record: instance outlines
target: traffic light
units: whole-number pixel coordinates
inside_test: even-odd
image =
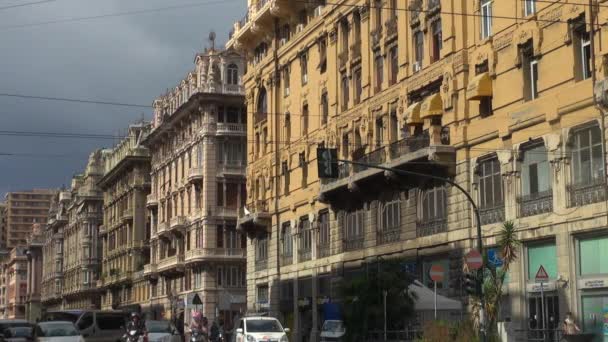
[[[478,284],[477,278],[475,273],[466,272],[464,276],[464,280],[465,290],[468,295],[478,295]]]
[[[337,149],[323,148],[317,148],[317,154],[318,172],[319,178],[338,178],[338,166]]]

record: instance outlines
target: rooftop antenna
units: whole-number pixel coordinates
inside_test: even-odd
[[[215,45],[216,33],[213,31],[211,31],[208,38],[211,44],[211,50],[213,51],[215,49]]]

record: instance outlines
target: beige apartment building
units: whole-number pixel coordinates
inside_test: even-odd
[[[0,202],[0,241],[5,241],[6,232],[7,216],[7,204],[4,202]]]
[[[98,288],[103,289],[101,309],[120,309],[138,312],[149,305],[149,283],[143,276],[144,265],[150,262],[149,242],[150,238],[149,220],[147,216],[146,204],[147,196],[150,192],[150,152],[141,143],[150,129],[150,124],[135,124],[129,126],[127,136],[112,149],[104,152],[104,174],[98,183],[103,193],[104,200],[103,211],[103,224],[99,231],[102,258],[101,277],[97,282]]]
[[[84,172],[73,177],[71,187],[71,199],[66,205],[67,223],[62,227],[63,232],[61,237],[62,253],[62,265],[61,308],[66,309],[100,309],[101,290],[96,286],[100,275],[101,263],[101,245],[99,241],[99,228],[102,224],[103,194],[98,184],[104,174],[103,150],[97,150],[90,154]]]
[[[42,280],[43,256],[42,250],[44,242],[44,231],[43,227],[47,224],[40,224],[38,223],[33,225],[32,229],[32,233],[27,239],[27,244],[25,252],[27,260],[26,268],[27,280],[26,297],[25,318],[32,322],[36,322],[42,318],[41,292]]]
[[[33,189],[33,190],[9,192],[5,195],[6,211],[6,228],[0,238],[0,244],[5,248],[11,249],[18,246],[25,246],[27,238],[31,232],[32,224],[46,222],[51,198],[58,190],[42,189]]]
[[[150,134],[144,139],[144,145],[150,149],[152,160],[151,176],[152,188],[147,200],[151,225],[150,264],[145,266],[143,275],[150,280],[151,317],[174,317],[188,322],[193,308],[203,311],[209,318],[222,317],[227,325],[235,314],[245,309],[245,239],[236,230],[237,208],[244,204],[245,193],[246,127],[242,79],[244,64],[241,56],[231,50],[218,50],[211,47],[195,57],[195,67],[179,85],[154,101],[154,117]],[[193,306],[196,294],[203,305]]]
[[[43,265],[42,269],[41,292],[41,302],[43,309],[47,311],[60,310],[62,307],[63,271],[63,234],[68,222],[68,208],[72,200],[72,192],[68,190],[63,189],[52,197],[49,211],[47,223],[44,227],[43,237],[42,256]]]
[[[2,265],[6,287],[5,306],[2,314],[5,319],[26,319],[27,281],[27,260],[25,247],[15,247],[10,252]]]
[[[506,305],[501,319],[510,319],[514,328],[528,328],[528,319],[535,316],[541,327],[555,328],[567,312],[572,310],[584,331],[598,331],[602,312],[608,309],[608,270],[603,252],[608,249],[604,116],[594,102],[594,78],[600,94],[607,81],[606,6],[598,7],[597,20],[603,29],[594,31],[595,54],[591,54],[590,7],[569,1],[553,3],[530,0],[512,2],[417,0],[407,2],[389,0],[317,2],[249,0],[246,17],[236,23],[227,46],[248,55],[244,82],[248,115],[247,209],[239,218],[239,227],[251,237],[247,253],[247,295],[249,311],[269,311],[294,330],[296,341],[315,340],[323,318],[320,302],[340,301],[337,284],[382,257],[401,258],[405,269],[432,287],[428,272],[432,264],[443,264],[445,281],[438,284],[439,293],[466,302],[461,286],[463,255],[475,246],[476,230],[472,207],[455,187],[425,179],[341,163],[338,179],[318,180],[315,149],[320,146],[338,148],[340,158],[448,177],[467,189],[480,208],[484,242],[492,263],[500,264],[495,238],[505,220],[514,220],[521,240],[518,263],[510,269]],[[549,273],[544,311],[534,277],[541,264]]]

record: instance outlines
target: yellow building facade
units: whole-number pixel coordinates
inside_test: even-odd
[[[134,124],[129,127],[127,136],[112,149],[104,151],[104,174],[99,183],[104,195],[103,222],[99,232],[102,254],[101,276],[96,285],[104,290],[101,297],[101,309],[120,309],[134,311],[146,311],[149,305],[149,284],[143,275],[144,266],[150,262],[149,242],[150,236],[149,220],[146,205],[147,196],[150,192],[150,151],[140,143],[150,131],[150,124]]]
[[[247,15],[236,23],[226,46],[243,51],[247,57],[247,71],[244,78],[248,115],[247,207],[239,216],[239,227],[248,233],[248,309],[278,315],[301,338],[315,340],[324,316],[319,304],[331,300],[339,301],[337,283],[381,256],[402,257],[405,268],[429,286],[428,268],[437,263],[444,266],[446,280],[439,285],[439,293],[466,302],[462,287],[463,254],[475,246],[476,224],[471,206],[457,189],[423,178],[405,177],[362,167],[340,165],[340,178],[320,181],[317,176],[316,147],[338,148],[340,158],[452,178],[471,194],[480,208],[484,243],[494,263],[499,264],[496,236],[505,220],[514,220],[522,243],[517,264],[511,267],[504,318],[517,328],[527,328],[528,318],[535,317],[547,328],[555,328],[567,311],[573,311],[585,330],[599,329],[592,317],[608,306],[608,270],[601,266],[593,252],[608,246],[606,223],[605,128],[600,103],[594,103],[594,79],[599,85],[606,76],[606,6],[597,7],[594,17],[601,28],[590,34],[590,6],[570,1],[556,4],[531,0],[513,2],[416,0],[407,3],[389,0],[317,2],[249,0]],[[544,311],[534,276],[541,264],[549,271]]]

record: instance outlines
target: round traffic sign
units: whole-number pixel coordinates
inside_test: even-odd
[[[483,264],[483,259],[480,253],[475,249],[473,249],[465,255],[465,260],[469,269],[472,270],[477,270],[481,268]]]
[[[445,270],[441,264],[433,264],[429,271],[429,277],[435,282],[439,282],[443,281],[444,277]]]

